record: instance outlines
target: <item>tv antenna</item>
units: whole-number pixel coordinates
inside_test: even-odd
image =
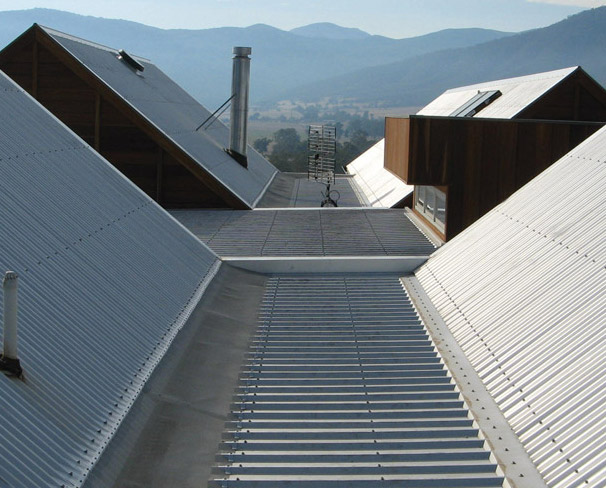
[[[308,179],[318,181],[326,186],[326,191],[321,193],[324,198],[321,203],[321,207],[337,207],[340,196],[339,192],[333,188],[331,191],[331,185],[335,185],[336,147],[336,127],[327,125],[310,125],[308,129]]]

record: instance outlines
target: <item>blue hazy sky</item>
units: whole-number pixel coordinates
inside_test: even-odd
[[[316,22],[331,22],[347,27],[356,27],[371,33],[397,38],[414,36],[447,28],[479,27],[508,31],[519,31],[549,25],[584,9],[606,5],[606,0],[99,0],[95,1],[81,0],[0,0],[0,11],[42,7],[101,17],[126,19],[162,28],[179,28],[196,29],[226,26],[246,26],[258,23],[265,23],[285,30]]]

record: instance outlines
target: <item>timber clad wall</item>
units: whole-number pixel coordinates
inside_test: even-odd
[[[386,164],[410,185],[447,186],[447,205],[446,240],[450,239],[470,225],[604,125],[598,122],[573,122],[410,116],[410,119],[386,119],[386,147],[389,146],[389,137],[395,133],[396,147],[404,149],[408,155],[403,157],[395,151],[386,153]],[[406,120],[408,124],[401,124],[401,120]],[[402,128],[408,129],[404,134]]]
[[[606,94],[604,88],[596,82],[582,70],[578,70],[554,87],[532,104],[517,114],[515,119],[537,119],[583,121],[606,121]]]
[[[408,118],[385,118],[385,148],[384,153],[385,163],[385,167],[395,175],[401,178],[408,174],[409,166],[409,142],[410,122]]]
[[[162,205],[169,208],[195,207],[208,208],[241,207],[237,202],[232,201],[222,188],[211,188],[210,182],[189,170],[191,162],[178,159],[176,155],[169,153],[165,143],[151,136],[146,126],[124,107],[120,107],[86,77],[88,73],[84,67],[74,64],[74,60],[59,48],[51,38],[35,25],[0,53],[0,68],[85,141],[95,149],[149,196]]]
[[[409,184],[447,187],[446,240],[453,237],[537,175],[603,125],[606,120],[606,90],[579,66],[550,72],[456,88],[447,91],[436,99],[405,123],[398,119],[386,119],[386,139],[385,166]],[[455,117],[451,115],[480,92],[499,90],[503,94],[472,117]]]

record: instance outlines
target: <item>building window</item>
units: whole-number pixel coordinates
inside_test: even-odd
[[[445,231],[446,219],[446,194],[442,191],[432,186],[415,186],[415,209],[421,214],[433,225],[439,230],[443,232]]]

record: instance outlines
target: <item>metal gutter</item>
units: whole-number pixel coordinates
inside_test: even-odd
[[[401,273],[411,273],[427,261],[427,256],[388,257],[380,256],[358,257],[342,256],[334,256],[330,257],[224,257],[223,261],[235,267],[264,274],[285,273],[367,273],[371,272],[380,273],[388,272]]]
[[[287,275],[271,276],[267,283],[256,332],[244,364],[214,474],[208,486],[253,488],[370,488],[383,487],[440,488],[503,487],[503,478],[471,419],[455,386],[396,274],[372,274],[363,275],[322,274],[313,276]]]

